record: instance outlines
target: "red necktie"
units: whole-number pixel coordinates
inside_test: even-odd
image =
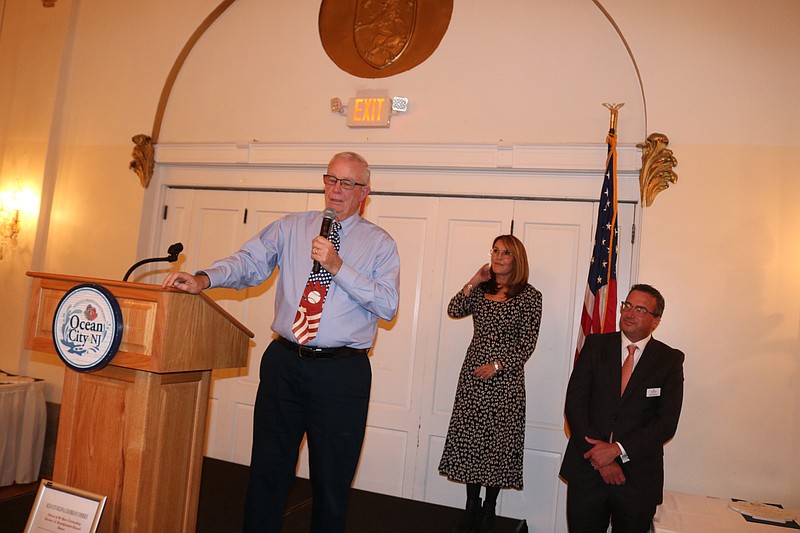
[[[637,347],[634,343],[627,346],[628,354],[623,363],[621,371],[621,384],[620,397],[623,394],[631,376],[634,365],[634,355]]]
[[[312,270],[301,298],[292,328],[293,333],[300,344],[305,344],[316,337],[323,306],[332,277],[323,267],[316,274]],[[338,253],[340,241],[339,234],[341,226],[338,220],[334,220],[329,239]]]

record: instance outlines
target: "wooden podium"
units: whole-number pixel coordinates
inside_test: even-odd
[[[129,532],[195,532],[211,374],[212,369],[246,366],[249,341],[253,334],[204,294],[194,295],[153,285],[30,272],[33,279],[26,336],[26,347],[31,350],[54,353],[52,322],[58,304],[67,291],[80,283],[100,284],[113,294],[121,307],[124,329],[119,350],[107,366],[97,371],[77,372],[67,368],[65,372],[53,481],[108,497],[98,531],[106,533]]]

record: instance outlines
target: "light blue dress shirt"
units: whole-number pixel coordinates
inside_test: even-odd
[[[378,319],[392,320],[397,312],[399,297],[399,257],[395,241],[385,230],[355,214],[342,222],[340,254],[343,264],[329,287],[317,336],[307,346],[367,348],[372,346],[377,330]],[[277,266],[281,269],[276,284],[275,316],[271,328],[278,335],[296,342],[292,328],[297,309],[313,264],[310,254],[312,240],[319,235],[322,219],[320,210],[290,214],[270,224],[245,243],[239,251],[205,269],[212,287],[226,287],[240,289],[258,285],[270,277]]]

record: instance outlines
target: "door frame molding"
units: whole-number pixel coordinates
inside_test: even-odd
[[[155,249],[167,187],[184,187],[252,190],[321,191],[320,176],[334,152],[353,150],[365,156],[373,169],[373,186],[378,194],[437,196],[460,196],[597,201],[605,170],[607,147],[606,143],[584,144],[538,144],[534,145],[446,144],[314,143],[209,142],[205,143],[159,143],[156,147],[156,166],[151,186],[145,190],[137,255],[146,257],[159,252]],[[641,216],[639,178],[641,166],[641,148],[635,145],[617,145],[619,202],[637,204],[637,227]]]

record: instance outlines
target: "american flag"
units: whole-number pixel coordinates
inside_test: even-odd
[[[612,128],[606,139],[608,146],[606,168],[600,199],[593,251],[589,271],[583,311],[575,356],[577,358],[587,335],[594,333],[616,331],[617,283],[618,228],[617,219],[618,208],[617,192],[616,134]]]

